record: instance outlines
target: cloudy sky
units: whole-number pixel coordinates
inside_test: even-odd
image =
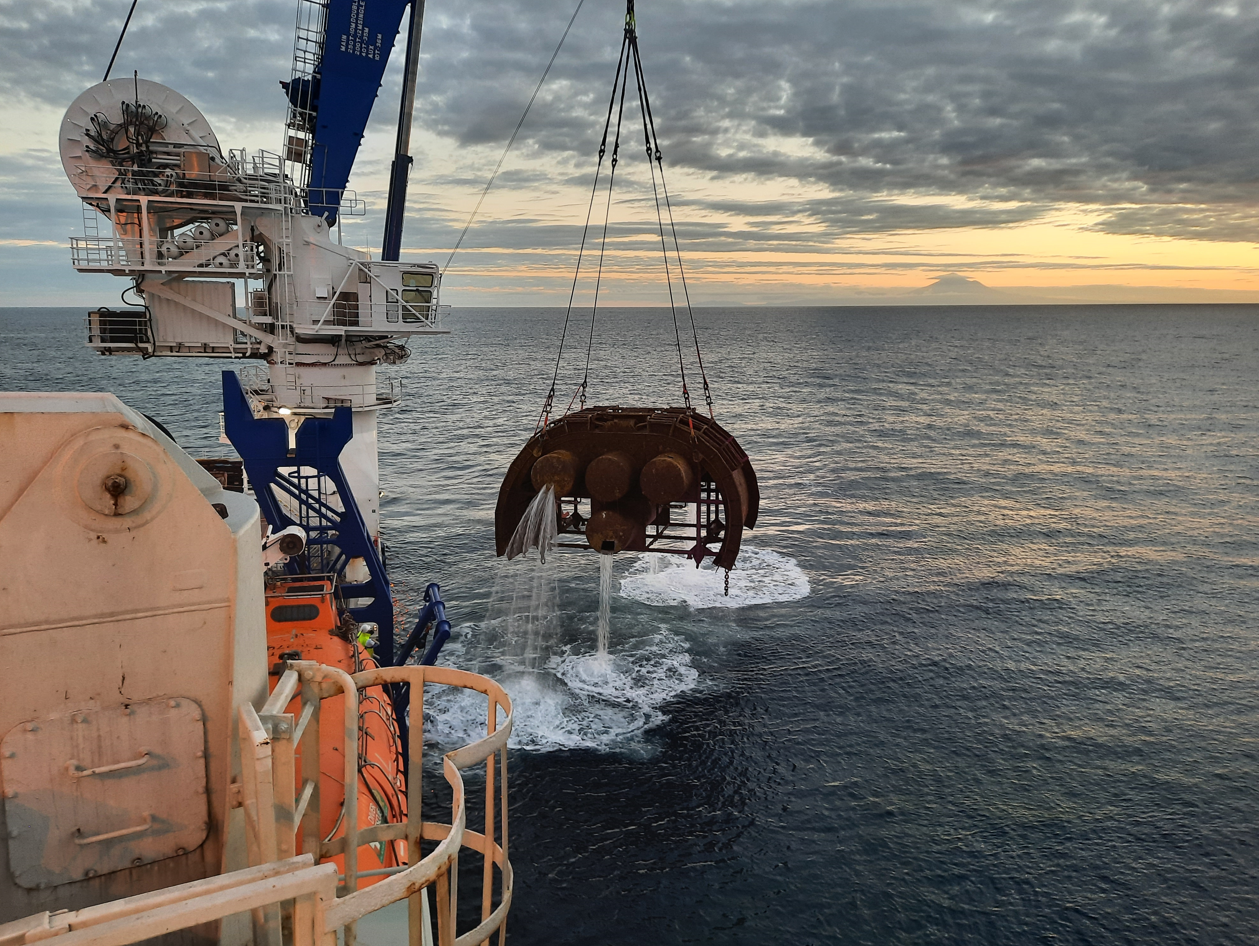
[[[685,0],[638,0],[640,44],[695,303],[878,301],[910,295],[955,272],[990,287],[993,299],[1259,300],[1259,118],[1259,3],[1204,0]],[[620,38],[624,2],[587,0],[510,157],[446,279],[444,301],[460,304],[561,304],[567,298]],[[0,68],[7,94],[0,101],[0,304],[108,303],[118,289],[108,277],[74,274],[68,266],[67,237],[82,230],[80,209],[57,160],[56,126],[71,99],[101,78],[129,0],[0,0]],[[444,262],[573,11],[576,0],[427,0],[405,257]],[[141,0],[115,70],[167,83],[199,104],[224,146],[278,149],[285,102],[276,81],[289,75],[295,0]],[[609,301],[662,302],[658,238],[637,113],[627,105],[627,139],[609,228]],[[345,242],[378,251],[399,78],[391,68],[351,184],[370,210],[344,225]],[[973,287],[950,276],[939,287]]]

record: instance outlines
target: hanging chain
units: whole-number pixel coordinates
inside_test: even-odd
[[[725,569],[724,587],[724,595],[728,598],[730,591],[730,569]]]
[[[680,326],[672,283],[672,269],[663,220],[668,215],[676,263],[689,319],[705,402],[709,415],[713,417],[713,399],[701,353],[698,332],[685,275],[673,212],[663,169],[662,154],[651,108],[637,40],[634,0],[628,0],[623,37],[598,156],[598,163],[591,193],[553,376],[535,431],[549,425],[554,403],[557,383],[596,196],[614,110],[616,116],[607,193],[584,368],[582,379],[565,413],[579,400],[581,410],[585,409],[602,274],[606,253],[612,194],[619,157],[619,147],[629,72],[633,67],[643,125],[645,149],[650,170],[669,299],[675,335],[683,400],[694,437],[693,410],[682,349]]]
[[[581,267],[600,173],[607,150],[607,141],[616,95],[617,86],[620,82],[628,35],[624,35],[623,40],[602,137],[598,152],[598,160],[576,265],[566,312],[564,325],[552,380],[535,432],[548,424],[556,390],[556,386]],[[587,371],[588,373],[589,348],[588,344]],[[592,335],[594,314],[592,310]],[[584,381],[583,383],[583,407],[584,405]]]
[[[667,242],[664,234],[659,192],[656,182],[656,166],[652,163],[654,154],[658,154],[659,148],[654,146],[648,123],[645,87],[635,34],[630,37],[631,52],[633,56],[636,82],[639,97],[646,153],[653,186],[653,196],[657,213],[658,230],[660,236],[666,280],[675,335],[675,339],[684,404],[688,414],[692,408],[687,382],[671,276]]]
[[[642,112],[650,132],[648,151],[649,162],[654,159],[660,175],[661,188],[664,194],[666,210],[668,214],[679,274],[692,331],[692,335],[706,404],[711,418],[713,414],[713,400],[701,354],[697,328],[685,276],[675,222],[663,169],[662,154],[654,124],[654,116],[651,108],[635,34],[632,47],[639,83]]]
[[[616,170],[619,160],[619,146],[629,68],[629,61],[625,54],[626,43],[633,41],[633,31],[632,18],[627,18],[623,42],[621,58],[618,62],[617,78],[620,82],[620,92],[613,146],[610,161],[610,169],[605,213],[594,292],[584,373],[579,390],[581,409],[585,410],[591,354],[597,315],[597,311],[610,217],[610,209]],[[614,84],[613,97],[616,98],[616,88]]]

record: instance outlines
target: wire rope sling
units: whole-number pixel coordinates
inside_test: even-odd
[[[733,436],[714,420],[712,395],[704,366],[663,168],[663,162],[639,52],[633,0],[628,0],[623,36],[553,377],[533,434],[508,469],[499,492],[495,521],[497,555],[511,558],[531,547],[589,549],[606,555],[626,551],[648,551],[687,555],[699,566],[706,558],[727,571],[734,567],[744,529],[754,527],[759,507],[759,490],[752,464]],[[587,406],[600,289],[607,247],[612,194],[618,167],[627,90],[636,93],[650,172],[683,401],[682,407]],[[607,192],[582,377],[565,409],[555,417],[555,397],[595,203],[606,158],[608,163]],[[674,284],[674,267],[691,333],[706,413],[692,405]]]

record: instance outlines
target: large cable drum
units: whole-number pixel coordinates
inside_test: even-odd
[[[87,199],[115,191],[127,193],[158,192],[162,167],[180,168],[182,151],[220,155],[219,143],[204,115],[183,95],[157,82],[140,78],[118,78],[99,83],[80,94],[69,107],[62,120],[59,137],[60,154],[65,173],[81,198]],[[108,146],[132,153],[139,143],[147,154],[154,147],[165,148],[152,167],[126,168],[130,171],[146,172],[153,183],[148,189],[127,186],[131,181],[92,138],[103,130],[112,136]],[[141,115],[150,116],[147,128],[136,128]],[[140,143],[133,140],[141,130],[145,139]]]
[[[623,551],[655,551],[689,556],[698,564],[710,556],[718,568],[733,568],[745,528],[754,527],[759,508],[759,490],[752,464],[733,436],[711,419],[686,408],[638,408],[611,406],[590,408],[565,415],[542,429],[528,442],[510,466],[500,490],[495,517],[497,555],[505,555],[514,532],[537,496],[549,486],[555,496],[559,548],[591,549],[605,554]]]

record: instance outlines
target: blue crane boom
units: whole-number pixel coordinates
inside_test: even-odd
[[[342,193],[345,189],[399,29],[409,0],[328,0],[323,53],[309,92],[314,118],[308,199],[310,214],[326,218],[330,226],[336,221]]]

